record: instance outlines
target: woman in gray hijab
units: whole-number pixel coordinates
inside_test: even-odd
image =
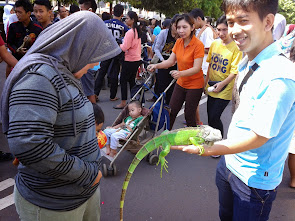
[[[106,60],[118,55],[121,51],[111,34],[101,19],[93,13],[84,11],[76,13],[49,27],[40,34],[35,43],[15,67],[6,82],[2,95],[1,111],[2,111],[3,130],[6,134],[11,151],[19,161],[18,172],[15,178],[15,206],[21,220],[27,221],[36,220],[80,220],[95,221],[100,220],[100,196],[99,181],[101,177],[100,167],[101,157],[95,133],[95,124],[92,105],[85,96],[81,87],[81,82],[74,77],[82,76],[88,68],[100,61]]]

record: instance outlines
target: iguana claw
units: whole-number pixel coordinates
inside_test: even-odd
[[[160,162],[161,164],[161,173],[160,171],[161,179],[162,177],[163,167],[164,169],[168,174],[168,164],[167,166],[168,161],[164,158],[169,154],[170,150],[170,144],[167,143],[163,145],[163,149],[159,155],[159,159],[157,165],[158,166]]]

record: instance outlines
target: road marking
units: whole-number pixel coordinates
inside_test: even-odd
[[[14,204],[14,198],[13,194],[11,194],[1,199],[0,200],[0,211]],[[15,180],[11,178],[9,178],[5,180],[0,182],[0,191],[2,191],[12,186],[14,186],[15,182]]]
[[[14,179],[10,178],[5,180],[1,182],[0,183],[0,191],[2,191],[10,187],[11,185],[12,187],[15,183]]]
[[[204,98],[200,100],[199,105],[199,106],[206,102],[207,102],[207,97],[204,97]],[[177,116],[178,117],[184,114],[184,108],[182,108],[179,112]]]
[[[0,211],[6,208],[7,207],[8,207],[14,204],[14,198],[13,194],[11,194],[9,195],[4,198],[0,199]]]

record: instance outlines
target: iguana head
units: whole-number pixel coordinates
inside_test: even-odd
[[[201,131],[200,136],[204,139],[206,144],[213,144],[214,142],[222,140],[222,136],[220,130],[216,129],[213,128],[207,125],[204,125],[200,126],[200,128]]]

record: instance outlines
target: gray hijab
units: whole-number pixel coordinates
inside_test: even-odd
[[[60,71],[61,72],[68,75],[73,79],[73,74],[79,71],[86,65],[90,63],[94,63],[112,58],[122,52],[111,33],[107,28],[104,22],[94,13],[86,11],[82,11],[73,14],[50,26],[41,33],[33,45],[22,59],[17,64],[9,76],[6,80],[2,94],[1,109],[3,133],[7,133],[9,126],[9,96],[14,85],[18,80],[24,70],[35,64],[46,64],[53,67],[61,77]]]

